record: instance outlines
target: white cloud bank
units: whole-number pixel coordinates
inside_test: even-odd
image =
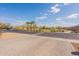
[[[67,16],[56,18],[56,21],[67,20],[74,20],[78,18],[79,17],[79,13],[75,13],[71,14]]]
[[[75,14],[72,14],[66,17],[68,19],[75,19],[79,17],[79,14],[77,13],[73,13]]]

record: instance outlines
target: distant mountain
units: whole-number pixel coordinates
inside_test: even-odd
[[[66,28],[75,32],[79,32],[79,25],[75,25],[77,26],[67,27]]]

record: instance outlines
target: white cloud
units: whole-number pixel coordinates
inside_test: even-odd
[[[72,14],[66,17],[68,19],[76,19],[79,15],[78,13],[73,13],[75,14]]]
[[[35,18],[39,20],[40,18],[40,20],[45,19],[48,17],[44,15],[45,16],[40,16]]]
[[[61,10],[60,6],[61,7],[65,5],[70,5],[70,3],[64,3],[64,5],[58,4],[54,4],[56,5],[52,6],[50,12],[54,14],[59,13]]]
[[[64,5],[70,5],[70,3],[64,3]]]
[[[59,7],[61,5],[58,4],[56,4],[52,7]]]
[[[59,13],[61,11],[61,7],[65,6],[65,5],[70,5],[71,3],[56,4],[51,7],[50,7],[50,9],[46,11],[46,13],[42,13],[41,11],[40,14],[43,14],[43,15],[52,15],[53,14]],[[47,14],[46,14],[47,13]]]
[[[53,14],[60,12],[60,8],[55,8],[51,10],[51,13],[55,13]]]
[[[58,7],[61,5],[57,4],[51,7],[51,11],[50,12],[55,14],[56,13],[60,12],[62,10]]]
[[[58,21],[59,21],[63,20],[60,18],[55,19]]]
[[[56,18],[56,21],[60,21],[65,20],[77,19],[79,16],[79,14],[78,13],[74,13],[72,14],[71,14],[67,16]]]

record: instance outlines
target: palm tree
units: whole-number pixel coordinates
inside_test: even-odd
[[[30,23],[31,22],[26,22],[25,25],[26,23],[27,31],[29,31]]]
[[[34,26],[35,28],[35,23],[36,22],[32,21],[30,22],[31,26],[31,29],[30,27],[31,31],[33,31],[35,30]]]
[[[37,26],[35,22],[33,21],[29,22],[26,22],[27,30],[30,31],[35,31],[35,30]]]

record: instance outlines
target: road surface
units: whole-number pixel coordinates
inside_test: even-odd
[[[27,34],[13,33],[5,32],[7,33],[2,33],[0,40],[0,55],[4,56],[2,55],[8,56],[6,55],[11,56],[65,56],[63,55],[68,56],[72,55],[71,52],[75,51],[75,50],[71,43],[74,41],[66,41],[66,39],[62,38],[45,37],[32,35]]]

